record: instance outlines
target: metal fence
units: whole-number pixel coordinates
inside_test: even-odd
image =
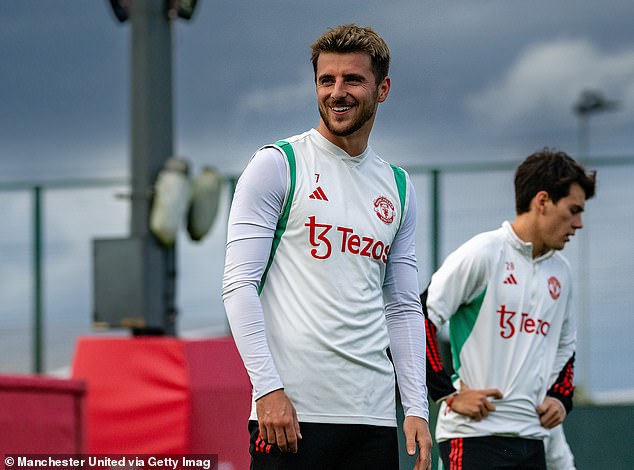
[[[0,372],[53,372],[71,364],[76,338],[83,335],[128,334],[126,330],[95,332],[92,323],[92,239],[128,236],[130,222],[129,203],[119,195],[129,191],[128,181],[122,178],[75,180],[47,182],[0,183],[0,212],[4,215],[0,230],[0,350]],[[634,209],[631,203],[634,198],[634,157],[588,158],[585,165],[598,170],[597,198],[588,202],[584,228],[564,252],[574,268],[580,324],[576,383],[595,396],[605,396],[616,390],[634,389],[634,375],[622,372],[630,369],[626,359],[634,352],[629,333],[634,324],[634,301],[630,292],[634,284]],[[434,269],[449,252],[478,232],[497,228],[501,221],[514,218],[513,177],[515,163],[475,163],[458,165],[408,167],[417,192],[418,212],[417,254],[421,290],[426,285]],[[233,185],[227,184],[222,195],[221,210],[210,234],[200,243],[194,243],[181,234],[177,243],[177,303],[179,310],[178,331],[181,336],[216,336],[228,333],[220,293],[225,240],[225,223]]]

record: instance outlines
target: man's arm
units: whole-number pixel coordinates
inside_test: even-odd
[[[257,153],[247,167],[238,182],[232,203],[227,232],[227,245],[222,294],[225,308],[233,336],[253,386],[260,433],[266,442],[277,444],[282,451],[297,452],[297,439],[301,437],[295,409],[283,390],[283,385],[270,351],[266,336],[263,311],[258,292],[258,286],[268,260],[276,225],[284,203],[286,188],[286,165],[284,157],[278,150],[268,148]]]
[[[549,429],[561,424],[573,407],[574,381],[574,369],[576,338],[576,323],[571,308],[572,290],[568,290],[566,301],[565,319],[563,323],[550,382],[552,386],[548,389],[546,398],[536,409],[541,425]]]
[[[573,406],[574,385],[573,383],[575,354],[568,360],[559,374],[557,380],[547,392],[548,396],[558,399],[564,406],[567,414],[572,410]]]
[[[444,368],[439,351],[436,327],[428,317],[426,304],[427,290],[421,294],[421,301],[426,318],[427,348],[427,384],[430,395],[436,402],[445,401],[449,409],[478,421],[488,416],[489,412],[495,411],[495,406],[490,402],[489,397],[502,398],[502,393],[497,389],[487,389],[481,390],[471,389],[465,384],[461,382],[460,390],[455,389],[448,374]]]
[[[438,345],[436,327],[448,321],[463,303],[467,302],[482,289],[486,273],[486,260],[472,239],[450,254],[443,264],[434,274],[428,287],[420,297],[426,319],[427,337],[427,382],[432,398],[436,401],[444,401],[447,409],[466,416],[478,421],[487,417],[489,413],[495,411],[495,407],[489,398],[503,398],[499,389],[472,389],[461,380],[459,389],[456,389],[442,364]]]
[[[573,405],[574,383],[574,369],[576,342],[576,322],[572,310],[572,290],[569,290],[566,300],[566,306],[565,317],[562,327],[558,343],[558,348],[549,382],[553,385],[547,390],[547,395],[557,399],[562,403],[567,413],[571,412]]]
[[[227,242],[223,280],[222,295],[227,317],[237,346],[254,387],[254,396],[258,398],[272,391],[283,387],[269,349],[265,331],[263,310],[258,293],[258,286],[267,263],[278,218],[283,204],[285,187],[285,174],[280,175],[280,168],[285,171],[282,156],[274,149],[267,149],[256,154],[242,174],[236,186],[229,217],[227,232]]]
[[[383,293],[387,326],[390,343],[390,350],[394,364],[405,415],[412,415],[428,419],[427,393],[425,382],[425,339],[424,322],[418,292],[418,272],[415,251],[416,202],[410,182],[409,206],[402,225],[390,248],[383,287]]]
[[[426,381],[430,397],[436,402],[443,400],[457,392],[451,381],[450,377],[443,365],[437,335],[437,328],[429,318],[426,304],[428,291],[427,288],[420,296],[422,308],[425,318],[426,344]]]
[[[396,372],[398,384],[405,415],[403,430],[406,440],[406,449],[409,455],[415,455],[418,448],[418,455],[415,466],[416,470],[427,470],[431,464],[431,449],[432,443],[428,425],[428,414],[427,393],[425,383],[425,339],[424,324],[418,294],[418,273],[415,252],[416,202],[413,186],[410,182],[408,208],[403,223],[390,249],[383,289],[386,313],[386,319],[390,343],[390,349]]]
[[[546,428],[550,429],[562,423],[565,419],[568,413],[572,410],[573,404],[573,397],[574,387],[573,382],[574,354],[559,373],[557,380],[547,392],[545,400],[536,409],[541,425]]]

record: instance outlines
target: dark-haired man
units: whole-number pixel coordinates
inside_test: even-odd
[[[572,406],[573,374],[576,334],[575,318],[571,310],[572,278],[569,264],[560,252],[576,231],[583,227],[582,216],[586,201],[595,194],[595,173],[590,173],[564,152],[545,149],[529,156],[517,168],[515,176],[516,218],[496,230],[477,235],[452,252],[433,276],[426,291],[421,296],[427,325],[427,382],[431,397],[441,402],[436,433],[445,469],[484,470],[502,468],[546,470],[543,441],[550,429],[562,423]],[[450,380],[441,363],[435,332],[448,321],[454,375]]]

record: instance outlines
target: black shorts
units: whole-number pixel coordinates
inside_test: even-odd
[[[397,427],[343,424],[300,423],[302,438],[299,442],[297,453],[283,453],[275,446],[264,443],[260,437],[257,421],[249,421],[251,470],[366,470],[370,469],[395,470],[399,469],[398,452]]]
[[[444,470],[499,470],[503,469],[528,470],[546,470],[544,446],[542,440],[496,436],[484,436],[482,437],[458,438],[445,441],[439,443],[439,448]]]

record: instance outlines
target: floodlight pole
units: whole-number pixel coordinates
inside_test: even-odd
[[[142,315],[147,323],[136,332],[175,335],[175,319],[176,247],[161,246],[149,230],[149,218],[152,196],[152,188],[158,174],[165,162],[173,153],[172,68],[172,53],[171,22],[165,13],[164,2],[153,0],[135,0],[130,2],[131,40],[131,182],[132,189],[131,208],[131,237],[141,239],[142,252],[141,286],[144,302]]]
[[[173,156],[172,40],[171,23],[176,18],[191,19],[196,6],[196,0],[110,0],[113,13],[120,22],[131,21],[131,46],[130,50],[131,84],[130,88],[131,118],[131,156],[130,160],[131,186],[131,212],[130,237],[121,239],[101,239],[94,242],[94,278],[95,308],[93,316],[96,325],[130,328],[135,335],[175,335],[177,310],[175,304],[176,272],[176,245],[162,245],[150,230],[150,217],[155,183],[167,160]]]
[[[579,238],[580,250],[580,259],[581,267],[579,276],[580,290],[580,297],[579,332],[580,330],[577,352],[585,374],[582,381],[588,393],[591,376],[591,357],[590,353],[591,343],[591,336],[588,332],[588,327],[591,317],[590,313],[589,284],[589,261],[588,257],[589,249],[589,233],[586,228]],[[596,113],[616,110],[619,106],[619,102],[606,100],[601,92],[597,90],[583,90],[578,100],[573,107],[573,112],[578,116],[578,157],[581,162],[586,161],[590,156],[590,117]]]

